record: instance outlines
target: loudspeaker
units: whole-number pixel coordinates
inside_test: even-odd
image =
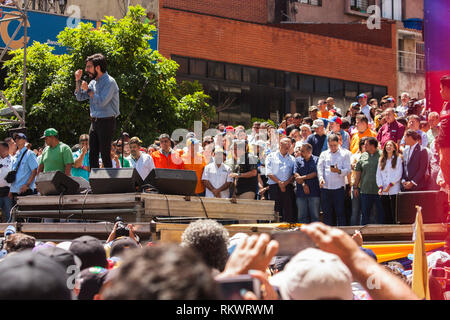
[[[91,169],[89,180],[92,191],[95,194],[125,193],[133,193],[139,191],[143,183],[144,182],[135,168],[120,168],[116,169],[112,168],[98,168],[96,169]]]
[[[430,223],[440,223],[444,222],[447,216],[448,208],[448,197],[445,192],[437,191],[413,191],[409,192],[401,192],[397,195],[396,206],[396,220],[397,224],[413,224],[415,221],[417,211],[415,207],[417,205],[421,207],[423,223],[429,224]]]
[[[156,168],[150,172],[144,183],[149,184],[157,189],[161,194],[184,195],[194,195],[197,183],[197,177],[195,171],[187,170],[168,169],[164,169]]]
[[[84,192],[91,189],[90,185],[88,181],[81,177],[75,177],[71,176],[70,178],[76,181],[79,185],[79,193]]]
[[[78,182],[73,179],[60,171],[50,171],[52,172],[40,173],[36,179],[36,184],[40,194],[43,195],[59,195],[62,193],[66,195],[78,194],[80,186]]]

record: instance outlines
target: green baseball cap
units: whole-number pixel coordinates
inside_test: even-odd
[[[49,128],[44,131],[44,135],[40,138],[43,139],[47,137],[54,136],[58,136],[58,132],[57,130],[53,128]]]

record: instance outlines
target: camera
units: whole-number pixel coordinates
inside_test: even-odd
[[[130,230],[124,222],[122,218],[118,216],[115,221],[117,224],[116,233],[116,237],[129,237],[130,231]]]

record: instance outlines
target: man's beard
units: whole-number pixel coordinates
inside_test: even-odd
[[[91,79],[95,79],[98,75],[97,71],[94,71],[94,73],[88,72],[88,74],[90,78]]]

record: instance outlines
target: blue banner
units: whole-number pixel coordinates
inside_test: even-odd
[[[81,22],[88,23],[92,23],[95,28],[101,25],[100,21],[81,19],[48,13],[33,11],[28,11],[28,26],[27,30],[28,46],[31,46],[34,41],[42,43],[46,43],[51,46],[55,47],[54,54],[62,54],[67,53],[66,48],[57,43],[57,35],[67,27],[72,28],[76,27]],[[21,20],[11,20],[0,23],[0,47],[5,47],[12,37]],[[17,34],[11,42],[9,48],[14,49],[23,48],[24,38],[24,29],[22,26]],[[7,12],[21,13],[15,8],[0,6],[0,19],[7,19],[16,17]],[[158,33],[154,32],[150,45],[153,50],[157,50],[158,45]]]

